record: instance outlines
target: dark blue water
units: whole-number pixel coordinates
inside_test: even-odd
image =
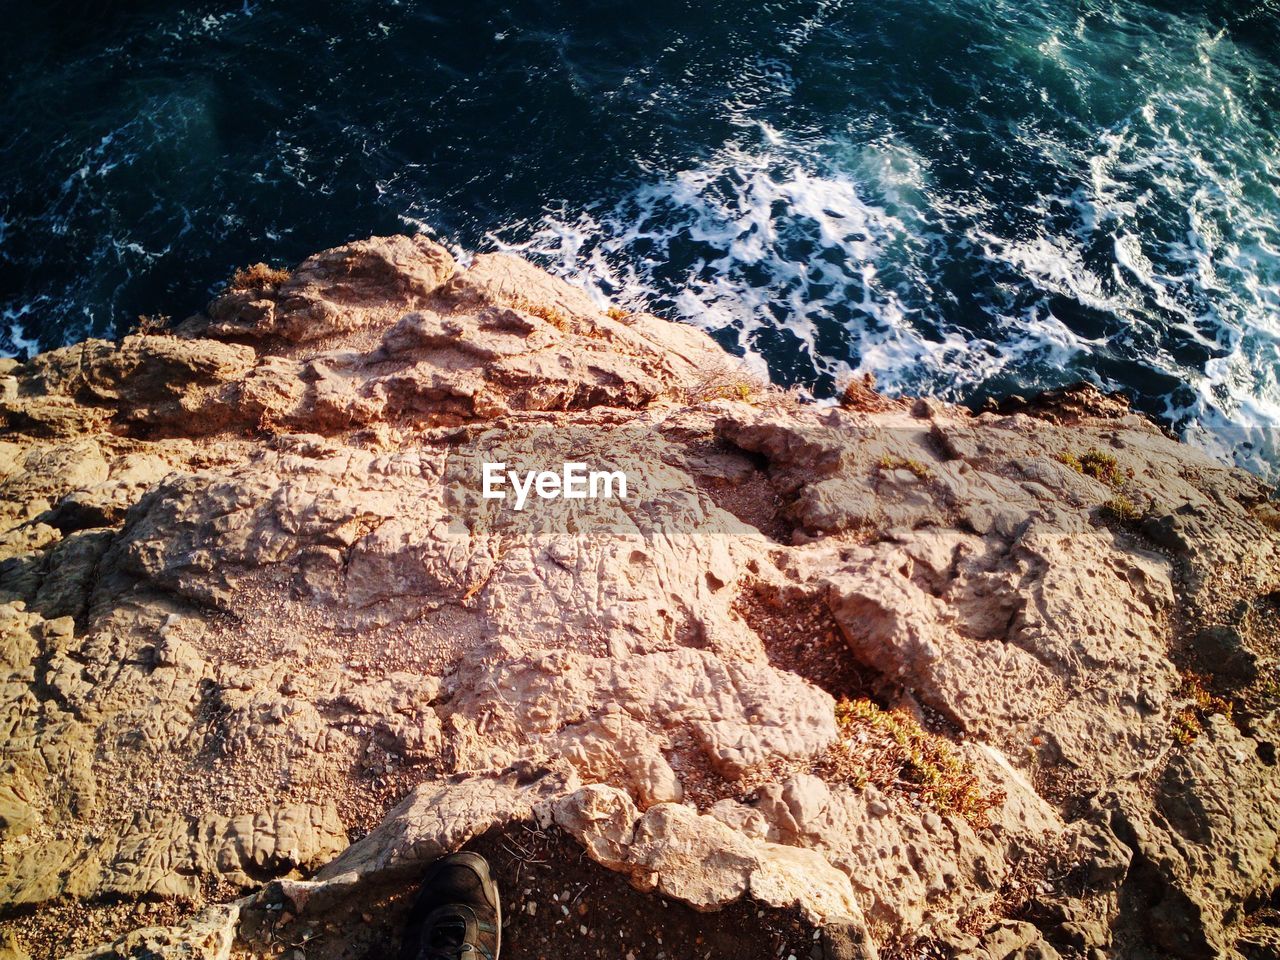
[[[822,395],[849,372],[874,372],[886,388],[968,400],[1087,379],[1118,389],[1219,455],[1269,473],[1280,457],[1280,3],[1013,0],[540,2],[519,4],[261,0],[255,3],[6,3],[0,152],[0,352],[18,353],[127,330],[141,313],[181,317],[201,307],[233,267],[262,259],[287,265],[318,249],[374,233],[428,231],[460,251],[518,249],[587,287],[708,328],[726,344]]]

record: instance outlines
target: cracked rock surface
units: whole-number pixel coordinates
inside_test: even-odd
[[[838,406],[819,406],[756,381],[699,331],[611,308],[509,255],[479,255],[466,269],[426,237],[363,240],[313,256],[281,282],[232,289],[173,332],[85,342],[0,369],[0,957],[259,957],[305,941],[305,957],[364,956],[342,932],[292,934],[404,890],[441,853],[515,829],[558,833],[651,898],[713,912],[747,900],[810,925],[814,957],[1273,957],[1280,938],[1280,724],[1280,526],[1263,483],[1172,440],[1117,399],[1080,387],[978,413],[934,402],[887,399],[860,385]],[[628,498],[512,507],[479,494],[482,462],[529,466],[577,461],[627,473]]]

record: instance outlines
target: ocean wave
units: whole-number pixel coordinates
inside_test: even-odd
[[[494,247],[529,255],[598,296],[640,306],[701,326],[781,379],[829,397],[843,378],[869,373],[890,393],[921,392],[957,399],[1088,379],[1107,389],[1128,389],[1148,411],[1162,416],[1213,455],[1271,477],[1278,475],[1280,266],[1275,211],[1247,200],[1234,167],[1216,169],[1191,134],[1164,125],[1178,105],[1166,97],[1096,135],[1096,153],[1080,158],[1087,175],[1071,192],[1038,198],[1032,221],[994,218],[978,197],[947,196],[930,182],[928,161],[889,139],[859,149],[848,143],[797,143],[766,124],[749,143],[730,143],[702,164],[643,184],[615,203],[568,213],[561,211],[490,234]],[[959,305],[946,283],[958,270],[979,277]]]

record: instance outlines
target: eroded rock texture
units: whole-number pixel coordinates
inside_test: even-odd
[[[711,911],[741,898],[805,913],[828,955],[1273,957],[1280,826],[1276,670],[1280,537],[1264,486],[1177,443],[1117,401],[1083,389],[984,414],[852,389],[843,408],[813,406],[753,381],[702,334],[648,316],[601,310],[583,294],[513,257],[481,256],[466,270],[427,238],[366,240],[314,256],[283,282],[231,290],[175,333],[80,344],[0,369],[0,723],[0,891],[13,955],[226,957],[269,953],[262,916],[296,924],[409,883],[429,860],[491,829],[520,822],[573,835],[592,859],[643,889]],[[511,461],[604,463],[636,479],[628,501],[520,514],[479,498],[479,464],[497,451]],[[142,901],[177,905],[166,925],[119,924],[96,904]],[[319,955],[341,955],[340,934]]]

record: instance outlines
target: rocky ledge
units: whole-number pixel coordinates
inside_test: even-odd
[[[425,237],[364,240],[314,256],[292,272],[243,270],[206,312],[170,330],[89,342],[0,366],[0,666],[3,670],[0,806],[1,955],[100,957],[362,956],[393,943],[405,893],[428,860],[469,842],[503,852],[512,957],[539,955],[522,929],[543,922],[542,953],[567,956],[712,956],[702,941],[618,943],[606,920],[577,922],[619,874],[655,912],[732,910],[768,957],[787,930],[797,957],[1280,957],[1280,773],[1276,770],[1280,525],[1264,484],[1176,442],[1118,400],[1081,387],[979,413],[935,402],[891,400],[853,383],[839,406],[818,406],[754,380],[702,333],[643,314],[601,309],[582,293],[511,256],[479,256],[465,269]],[[547,529],[467,498],[465,465],[497,448],[519,456],[633,463],[646,489],[618,505],[607,529],[566,513]],[[588,871],[573,903],[541,852],[561,844],[564,870]]]

